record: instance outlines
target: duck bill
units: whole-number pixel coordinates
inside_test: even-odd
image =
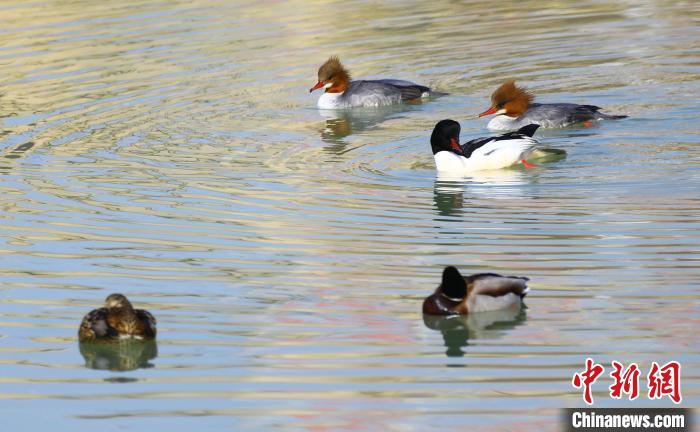
[[[450,141],[450,145],[453,152],[459,154],[457,155],[465,156],[463,151],[459,143],[456,139],[452,138]]]
[[[319,80],[309,91],[309,93],[310,93],[316,90],[325,86],[325,84],[323,81]]]
[[[497,113],[499,111],[494,107],[492,107],[479,114],[478,117],[482,117]]]

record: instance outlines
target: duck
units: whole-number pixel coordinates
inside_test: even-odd
[[[80,342],[100,340],[143,339],[156,339],[156,320],[152,314],[146,310],[134,308],[126,296],[116,293],[110,295],[106,298],[104,307],[93,310],[83,317],[78,334]]]
[[[492,106],[477,116],[481,117],[496,114],[486,127],[491,130],[514,130],[530,124],[537,124],[544,128],[562,128],[575,125],[591,126],[599,120],[610,120],[627,118],[627,115],[611,115],[600,112],[601,108],[593,105],[583,105],[572,103],[551,103],[547,104],[533,103],[535,97],[527,88],[516,85],[514,80],[510,80],[498,87],[491,95]]]
[[[517,276],[504,276],[494,273],[481,273],[463,277],[455,266],[448,266],[443,270],[441,283],[437,288],[434,293],[425,299],[422,307],[423,313],[429,315],[463,315],[472,313],[496,311],[514,308],[520,308],[523,304],[523,299],[529,291],[527,284],[530,278]]]
[[[461,127],[459,123],[450,119],[440,120],[435,126],[430,139],[436,168],[439,174],[468,175],[474,171],[505,168],[518,164],[521,164],[527,168],[534,168],[538,166],[525,161],[527,157],[531,154],[539,143],[533,136],[539,126],[535,124],[525,126],[516,131],[493,137],[482,137],[471,140],[463,144],[458,143]]]
[[[331,56],[318,70],[318,81],[309,91],[310,93],[321,88],[325,89],[323,94],[318,98],[317,107],[323,109],[339,109],[359,107],[378,107],[419,100],[430,96],[433,92],[429,87],[417,84],[409,81],[394,79],[366,80],[352,80],[350,72],[344,67],[337,56]]]

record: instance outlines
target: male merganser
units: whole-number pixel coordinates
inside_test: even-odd
[[[545,128],[561,128],[577,124],[592,125],[594,121],[606,119],[619,119],[626,118],[626,115],[610,115],[599,112],[601,108],[593,105],[583,105],[568,103],[558,103],[546,104],[532,103],[535,96],[525,88],[517,86],[512,80],[501,85],[491,96],[492,104],[490,108],[478,115],[481,117],[493,114],[498,114],[488,124],[488,128],[492,130],[514,130],[530,124],[537,124]]]
[[[529,291],[527,284],[528,278],[524,277],[507,276],[491,273],[484,273],[463,277],[455,267],[449,266],[443,270],[441,283],[432,295],[426,298],[423,303],[423,313],[433,315],[450,315],[501,310],[511,308],[519,308],[522,304],[522,300]]]
[[[79,330],[79,338],[80,342],[94,340],[113,340],[133,338],[138,339],[152,339],[156,337],[156,320],[148,311],[134,308],[128,299],[123,294],[110,294],[105,301],[105,307],[93,310],[83,317]]]
[[[323,87],[326,91],[319,99],[317,104],[320,109],[338,109],[356,107],[374,107],[383,106],[420,99],[431,95],[431,89],[408,81],[392,79],[372,80],[351,80],[350,74],[341,63],[338,57],[332,56],[318,69],[318,81],[308,92],[312,92]]]
[[[459,143],[459,136],[461,128],[458,122],[447,119],[437,123],[432,133],[431,144],[437,172],[461,175],[468,175],[474,171],[509,167],[521,162],[526,168],[536,167],[525,160],[532,152],[539,142],[531,137],[540,126],[533,124],[523,127],[516,132],[512,132],[494,137],[485,137],[477,138],[461,145]]]

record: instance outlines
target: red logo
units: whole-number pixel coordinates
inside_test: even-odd
[[[682,400],[680,380],[681,372],[681,364],[676,361],[671,361],[660,367],[657,362],[653,362],[647,376],[648,398],[652,400],[668,396],[675,404],[679,404]],[[620,399],[625,393],[629,400],[636,400],[640,394],[639,385],[640,369],[636,363],[631,363],[626,369],[622,363],[612,361],[613,371],[609,374],[613,380],[613,384],[609,386],[609,393],[611,398]],[[573,387],[577,389],[583,388],[583,400],[589,405],[593,405],[592,386],[605,370],[603,366],[594,362],[592,358],[587,358],[585,364],[585,370],[574,374],[572,380]]]
[[[669,396],[672,401],[676,404],[680,403],[682,399],[680,388],[680,384],[681,364],[675,361],[670,361],[660,368],[657,362],[653,362],[647,378],[649,391],[648,395],[649,399],[659,399],[665,396]]]
[[[639,378],[640,372],[637,364],[633,363],[623,372],[624,368],[622,364],[616,361],[612,361],[612,365],[615,370],[610,375],[615,381],[609,388],[611,398],[620,399],[623,393],[629,394],[628,395],[629,400],[635,400],[639,395]]]
[[[591,387],[592,385],[604,371],[604,366],[597,364],[590,358],[586,358],[586,370],[583,372],[574,374],[572,381],[572,385],[576,388],[584,387],[584,401],[590,406],[593,402]]]

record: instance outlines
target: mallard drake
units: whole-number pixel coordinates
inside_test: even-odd
[[[156,335],[156,320],[151,313],[142,309],[134,309],[127,297],[121,294],[111,294],[106,298],[104,307],[91,311],[83,318],[78,333],[80,341],[105,340],[116,340],[129,338],[140,339],[154,339]]]
[[[513,308],[521,308],[522,300],[529,291],[527,285],[528,277],[504,276],[493,273],[482,273],[464,277],[460,273],[454,266],[448,266],[443,271],[441,283],[432,295],[426,298],[423,303],[423,313],[433,315],[449,315],[491,311]]]

